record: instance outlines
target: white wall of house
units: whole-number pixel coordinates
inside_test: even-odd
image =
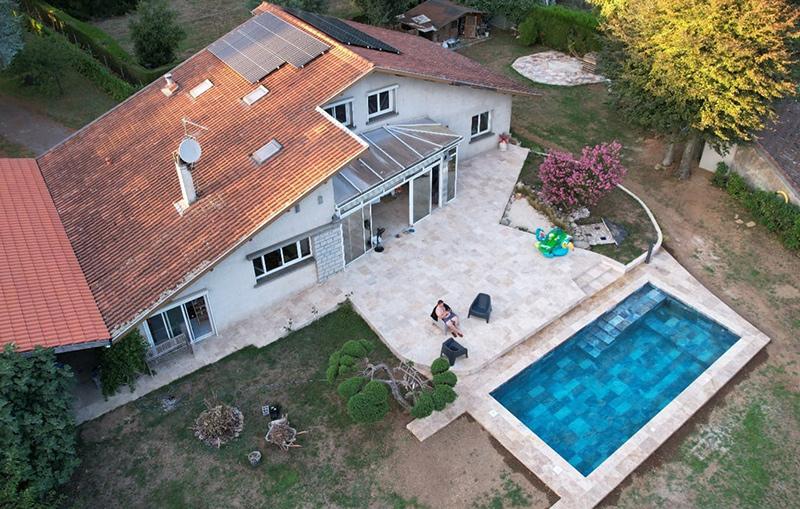
[[[318,281],[316,263],[309,263],[296,270],[288,271],[283,275],[276,273],[275,278],[257,285],[253,265],[246,255],[279,244],[286,240],[331,223],[334,210],[333,186],[329,180],[299,202],[299,212],[295,212],[294,207],[286,212],[275,221],[229,255],[213,268],[176,296],[171,302],[177,302],[191,296],[205,294],[215,328],[218,332],[258,310],[290,297],[296,292],[313,285]],[[168,303],[161,310],[171,307]]]
[[[387,124],[395,124],[426,117],[443,124],[464,138],[459,148],[459,155],[465,159],[497,146],[499,134],[510,130],[512,104],[510,95],[487,90],[463,86],[457,86],[394,75],[381,72],[373,72],[350,87],[330,102],[353,98],[352,106],[353,130],[357,133],[368,131]],[[396,85],[395,93],[395,115],[389,115],[368,123],[367,98],[369,92]],[[486,136],[477,141],[470,143],[470,132],[472,116],[487,111],[491,112],[491,131],[493,135]]]

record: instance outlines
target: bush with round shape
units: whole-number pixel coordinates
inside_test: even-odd
[[[339,368],[338,364],[328,365],[328,367],[326,370],[326,378],[328,382],[332,384],[338,376],[339,372]]]
[[[349,415],[356,423],[372,423],[377,422],[383,419],[389,411],[388,390],[384,385],[376,381],[371,381],[365,385],[364,389],[350,398],[347,405]]]
[[[450,369],[450,365],[448,360],[443,357],[439,357],[432,362],[431,367],[431,372],[435,375],[443,373]]]
[[[430,391],[423,391],[418,397],[416,402],[411,411],[412,416],[419,419],[427,417],[431,415],[434,409],[434,403],[432,395]]]
[[[338,393],[343,399],[348,400],[355,395],[359,393],[367,382],[366,377],[352,377],[340,383],[338,387]]]
[[[435,410],[440,411],[444,409],[446,405],[455,401],[457,396],[453,388],[447,385],[438,385],[433,389],[432,396]]]
[[[349,340],[344,343],[341,349],[342,353],[353,358],[359,359],[367,356],[367,355],[372,348],[367,347],[371,347],[371,343],[365,340]]]
[[[457,380],[457,375],[450,370],[434,375],[432,381],[435,386],[442,385],[446,385],[452,387],[456,386]]]

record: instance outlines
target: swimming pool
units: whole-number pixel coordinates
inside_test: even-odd
[[[739,339],[732,332],[654,286],[648,283],[540,359],[493,391],[491,395],[586,477],[671,401]]]

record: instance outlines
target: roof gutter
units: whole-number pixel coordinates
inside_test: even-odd
[[[455,86],[468,86],[468,87],[519,96],[529,96],[538,97],[543,95],[532,90],[527,91],[504,88],[493,87],[477,83],[462,81],[456,81],[433,77],[429,75],[420,74],[386,67],[376,66],[375,71],[401,76],[409,77],[427,81],[435,82]]]

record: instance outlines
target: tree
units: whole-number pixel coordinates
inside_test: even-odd
[[[621,162],[621,146],[617,141],[609,144],[600,144],[594,147],[585,147],[580,158],[576,159],[569,152],[551,151],[539,167],[539,176],[542,183],[540,196],[546,203],[564,210],[571,210],[582,207],[590,207],[596,205],[600,199],[621,182],[626,172]]]
[[[104,397],[115,394],[121,386],[127,385],[131,391],[135,390],[136,379],[140,373],[144,373],[147,369],[145,357],[147,347],[145,341],[136,329],[114,343],[110,347],[102,350],[100,358],[100,381]]]
[[[772,102],[794,92],[795,87],[790,78],[792,57],[789,41],[798,37],[797,23],[800,13],[783,0],[652,0],[645,2],[622,0],[592,0],[594,4],[600,6],[605,30],[622,47],[620,70],[614,86],[622,88],[634,104],[643,104],[650,99],[657,103],[644,110],[652,112],[658,106],[666,109],[669,129],[664,134],[675,137],[674,120],[686,123],[679,132],[684,133],[687,141],[680,167],[680,178],[686,178],[703,138],[722,150],[732,143],[750,140],[754,133],[764,128],[764,120],[773,116]],[[630,115],[636,108],[622,111]],[[656,125],[665,120],[659,118]]]
[[[23,47],[23,34],[21,24],[21,18],[18,14],[17,9],[17,3],[13,0],[0,0],[0,70],[7,68],[18,53]]]
[[[533,8],[544,4],[549,5],[550,3],[539,0],[466,0],[466,4],[479,10],[484,11],[492,15],[502,15],[512,24],[517,25],[525,19]]]
[[[175,58],[175,52],[179,44],[185,37],[185,32],[176,21],[177,16],[176,12],[168,7],[164,0],[142,0],[137,6],[135,17],[131,19],[129,25],[136,55],[139,63],[148,68],[153,68],[173,62]]]
[[[42,35],[32,35],[21,51],[17,54],[9,67],[9,72],[20,80],[23,85],[38,88],[44,95],[59,96],[64,92],[61,80],[64,72],[73,60],[65,46],[66,42],[60,39],[60,36],[53,34],[44,34]]]
[[[71,394],[72,374],[69,368],[57,364],[53,350],[39,348],[24,356],[16,352],[12,346],[6,346],[0,357],[0,506],[30,508],[48,506],[53,502],[55,488],[67,481],[79,463],[76,451],[76,435],[71,406]]]
[[[396,16],[403,13],[418,2],[411,0],[354,0],[356,5],[362,12],[368,23],[375,25],[385,25],[393,22]]]
[[[373,423],[382,420],[390,410],[389,399],[390,394],[400,406],[417,418],[426,417],[435,410],[442,410],[446,405],[455,401],[457,396],[453,388],[457,382],[457,376],[449,370],[450,366],[446,359],[435,359],[431,366],[434,375],[432,383],[427,380],[409,363],[402,363],[393,369],[384,363],[372,364],[367,357],[373,346],[368,340],[349,340],[338,350],[331,354],[326,371],[327,380],[332,384],[338,379],[344,379],[338,384],[337,392],[347,403],[348,412],[355,423]]]

